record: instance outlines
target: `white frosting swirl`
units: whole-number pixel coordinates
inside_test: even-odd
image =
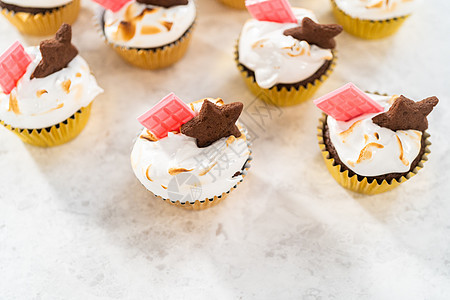
[[[135,144],[131,154],[131,163],[135,174],[140,181],[148,190],[161,197],[172,201],[189,202],[214,198],[214,196],[219,196],[228,191],[243,179],[242,174],[234,176],[236,172],[241,171],[250,154],[244,128],[239,127],[243,134],[238,138],[230,137],[221,139],[206,148],[197,148],[196,139],[180,134],[169,133],[168,137],[155,141],[150,141],[145,138],[149,136],[148,130],[144,129]],[[183,176],[191,180],[191,184],[175,183]],[[193,103],[193,110],[198,112],[204,100]],[[196,187],[195,195],[192,195],[192,184]],[[213,102],[216,100],[208,99]]]
[[[29,8],[53,8],[63,6],[73,1],[71,0],[1,0],[2,3],[13,5]]]
[[[168,8],[143,4],[133,1],[125,5],[122,9],[115,13],[109,10],[106,11],[104,17],[104,31],[107,39],[117,45],[121,46],[137,48],[153,48],[163,46],[171,43],[179,39],[189,28],[194,23],[196,15],[196,8],[193,0],[189,0],[188,5],[181,5]]]
[[[345,13],[354,18],[369,20],[384,20],[408,15],[412,13],[420,0],[334,0],[337,6]]]
[[[327,60],[331,60],[333,56],[331,50],[327,49],[323,49],[315,45],[310,45],[305,41],[299,41],[291,36],[287,36],[283,34],[284,30],[299,26],[304,17],[308,17],[317,22],[316,18],[312,11],[299,8],[293,8],[294,13],[299,23],[280,23],[261,21],[254,19],[248,20],[243,27],[239,41],[239,62],[251,70],[255,72],[255,78],[258,85],[263,88],[270,88],[277,84],[282,83],[286,84],[299,82],[313,75]]]
[[[402,173],[407,172],[411,169],[411,164],[417,157],[420,151],[421,147],[422,132],[414,130],[404,130],[394,131],[390,129],[378,126],[371,120],[376,114],[367,114],[347,122],[337,121],[328,115],[327,121],[331,142],[335,148],[340,159],[346,166],[357,174],[370,177],[394,173]],[[383,106],[386,112],[398,96],[383,96],[366,94]]]
[[[25,49],[33,58],[33,62],[29,65],[25,74],[18,82],[16,87],[12,90],[10,94],[5,94],[0,90],[0,119],[15,128],[23,128],[34,129],[45,128],[60,123],[68,118],[81,108],[89,105],[97,95],[104,91],[99,87],[86,62],[82,57],[78,55],[69,63],[67,67],[44,78],[39,78],[29,79],[42,57],[38,47],[30,47]]]

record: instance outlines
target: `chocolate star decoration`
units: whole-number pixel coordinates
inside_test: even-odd
[[[236,137],[240,137],[241,133],[236,124],[236,122],[240,115],[243,109],[243,104],[239,102],[218,106],[207,100],[205,100],[198,115],[186,123],[181,126],[181,133],[197,139],[197,147],[202,148],[207,147],[219,139],[233,135]]]
[[[56,34],[55,39],[45,40],[40,43],[40,51],[42,55],[42,59],[31,76],[31,78],[44,78],[66,67],[77,55],[78,51],[71,43],[72,33],[71,26],[67,24],[63,24]]]
[[[438,103],[439,101],[437,97],[430,97],[418,102],[412,100],[407,98],[402,95],[396,99],[394,103],[387,112],[381,114],[376,116],[372,119],[374,123],[382,127],[388,128],[395,131],[400,130],[412,130],[425,131],[428,127],[427,115],[429,115],[433,109]]]
[[[315,23],[311,18],[306,17],[302,19],[302,24],[301,26],[285,30],[283,35],[291,36],[300,41],[304,40],[312,45],[316,45],[324,49],[334,49],[336,45],[336,40],[335,42],[334,37],[341,33],[343,29],[342,25],[334,24],[321,24]]]
[[[159,6],[166,8],[179,5],[186,5],[188,4],[188,0],[138,0],[136,1],[143,4]]]

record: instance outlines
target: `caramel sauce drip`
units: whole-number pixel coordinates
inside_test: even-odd
[[[69,80],[67,80],[63,82],[62,83],[61,85],[66,94],[69,94],[70,92],[71,82],[70,78]]]
[[[146,8],[138,15],[134,17],[134,5],[129,5],[126,10],[124,17],[124,21],[121,21],[115,34],[114,38],[120,40],[129,41],[135,37],[136,31],[136,23],[142,20],[146,14],[151,14],[155,13],[158,9],[154,8]],[[144,26],[141,30],[141,34],[155,34],[160,32],[159,28],[152,26]]]
[[[165,27],[166,27],[167,31],[170,31],[173,25],[173,22],[163,21],[159,22]]]
[[[161,32],[161,31],[158,27],[152,26],[143,26],[141,29],[141,34],[148,35],[156,34]]]
[[[9,108],[8,111],[12,111],[16,114],[21,114],[18,104],[18,102],[16,96],[12,94],[10,94],[9,104]]]
[[[168,170],[168,173],[172,176],[173,176],[177,175],[181,173],[188,172],[192,171],[194,169],[187,170],[189,169],[181,168],[172,168]]]
[[[48,93],[44,88],[43,90],[39,90],[36,92],[36,96],[39,98],[44,94]]]
[[[147,135],[141,135],[140,138],[143,139],[148,140],[146,141],[154,142],[158,141],[158,138],[148,130],[147,131]]]
[[[356,164],[358,164],[364,161],[369,160],[372,158],[373,153],[371,148],[376,148],[380,149],[384,148],[384,146],[380,144],[376,143],[370,143],[366,145],[361,151],[357,161],[356,160]],[[353,166],[354,166],[355,163],[350,161],[348,163]]]
[[[404,152],[402,143],[399,137],[397,135],[396,137],[399,145],[400,153],[399,158],[404,165],[407,166],[409,165],[409,161],[404,157]]]
[[[213,168],[217,165],[217,162],[215,163],[211,166],[208,168],[204,170],[199,173],[199,176],[203,176],[205,175]]]
[[[149,173],[150,167],[153,165],[149,165],[147,169],[146,170],[146,176],[148,180],[153,182],[153,180],[149,177]]]

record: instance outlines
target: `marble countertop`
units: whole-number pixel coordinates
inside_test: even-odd
[[[0,298],[5,299],[406,299],[450,299],[450,125],[445,119],[450,115],[449,54],[450,2],[446,0],[427,1],[394,37],[378,41],[361,40],[344,33],[338,39],[339,62],[335,72],[316,95],[322,95],[351,80],[365,90],[404,94],[416,101],[435,94],[442,101],[429,118],[432,145],[430,159],[416,177],[391,192],[376,196],[364,196],[347,191],[337,184],[327,171],[317,145],[316,128],[320,112],[311,102],[285,109],[268,107],[254,98],[243,83],[233,61],[233,47],[248,13],[229,9],[212,0],[198,0],[199,18],[191,47],[186,57],[172,68],[153,72],[136,69],[126,64],[101,41],[91,22],[94,5],[84,0],[80,18],[74,26],[74,41],[106,92],[95,101],[91,118],[84,132],[73,142],[56,148],[44,149],[26,145],[5,129],[0,130]],[[142,126],[134,118],[171,91],[187,101],[210,96],[244,102],[247,108],[242,117],[254,134],[254,159],[248,178],[221,205],[205,211],[192,212],[173,207],[155,198],[138,182],[131,169],[129,157],[133,141]],[[0,51],[18,39],[27,45],[36,45],[40,39],[20,35],[4,18],[0,18]],[[293,4],[313,9],[323,23],[333,22],[328,0],[291,0]]]

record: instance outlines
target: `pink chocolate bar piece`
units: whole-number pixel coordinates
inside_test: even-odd
[[[160,101],[155,106],[138,118],[139,122],[159,138],[162,138],[167,136],[169,132],[177,130],[184,124],[193,118],[195,115],[194,111],[192,110],[181,100],[173,93],[171,93]]]
[[[353,83],[348,83],[342,87],[324,96],[314,100],[314,104],[324,112],[338,121],[347,121],[367,113],[376,113],[383,112],[384,108],[379,104],[368,96],[362,91],[356,87]]]
[[[127,2],[130,2],[130,0],[92,0],[95,2],[99,4],[105,8],[114,12],[116,12],[120,10]]]
[[[267,21],[281,23],[298,23],[289,3],[288,0],[246,0],[246,6],[251,15],[256,19],[260,21]]]
[[[13,45],[4,52],[0,57],[0,85],[4,93],[9,94],[16,85],[18,80],[25,74],[29,65],[32,61],[31,57],[25,52],[24,47],[17,40]]]

